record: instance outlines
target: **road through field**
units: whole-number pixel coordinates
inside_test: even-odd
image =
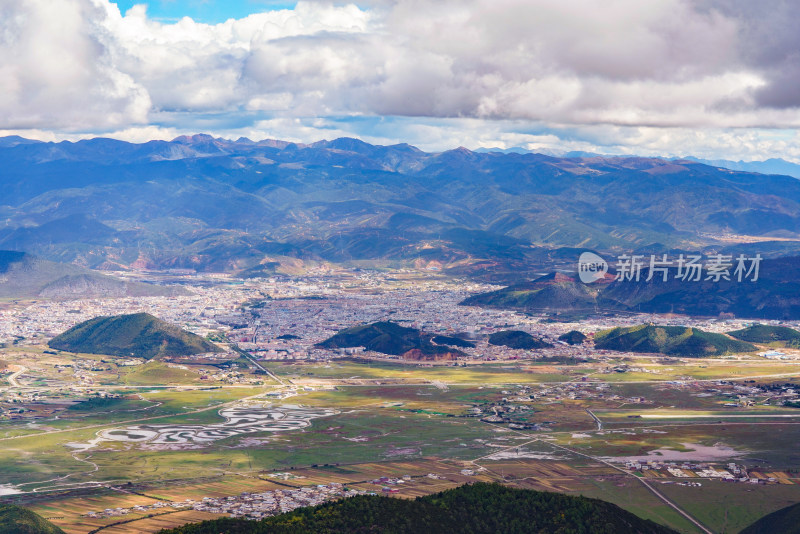
[[[17,378],[28,369],[22,366],[16,366],[20,368],[6,378],[10,385],[10,387],[17,388],[23,387],[17,382]]]
[[[639,477],[624,469],[602,458],[594,456],[574,450],[568,447],[562,446],[548,441],[544,443],[552,447],[563,450],[572,454],[584,457],[596,462],[601,463],[613,469],[637,480],[658,498],[685,518],[706,534],[714,534],[714,533],[655,488],[643,478]],[[522,444],[516,444],[484,456],[472,460],[473,464],[480,466],[477,462],[500,452],[516,449],[524,445],[542,440],[536,438]],[[516,430],[511,431],[524,436],[531,436],[531,434]]]

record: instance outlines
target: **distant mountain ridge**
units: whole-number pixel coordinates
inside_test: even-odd
[[[749,161],[715,160],[701,159],[690,157],[684,159],[700,162],[707,165],[719,167],[736,171],[755,172],[763,174],[768,174],[785,175],[800,178],[800,164],[793,163],[780,158],[773,158],[762,161]]]
[[[183,289],[126,281],[94,272],[76,265],[53,262],[39,258],[23,252],[0,250],[0,298],[41,298],[64,299],[136,296],[163,296],[184,293]]]
[[[712,236],[734,234],[786,240],[758,245],[776,255],[799,251],[800,225],[800,181],[793,178],[722,169],[688,160],[630,157],[559,157],[528,153],[480,153],[461,148],[431,154],[406,144],[379,146],[347,138],[303,144],[274,140],[229,140],[197,135],[139,144],[100,138],[75,142],[48,143],[12,138],[0,138],[0,247],[20,249],[43,257],[95,267],[136,268],[140,266],[238,272],[289,258],[340,262],[367,260],[446,270],[455,274],[527,270],[550,261],[560,247],[631,250],[659,243],[667,249],[698,244],[719,249],[730,246]]]
[[[724,168],[729,170],[791,176],[800,179],[800,165],[780,158],[772,158],[764,160],[745,161],[741,160],[737,161],[725,159],[706,159],[689,156],[664,158],[665,160],[676,161],[688,160],[711,166]],[[542,153],[558,157],[571,158],[590,158],[599,157],[603,158],[626,157],[637,157],[604,154],[582,151],[576,151],[562,152],[554,150],[530,150],[523,147],[500,148],[496,147],[481,147],[474,151],[480,153],[500,153],[504,154],[515,153],[519,154],[536,153]]]

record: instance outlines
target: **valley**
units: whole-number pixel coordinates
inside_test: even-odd
[[[731,532],[798,499],[800,458],[794,448],[800,425],[800,350],[772,338],[794,339],[797,322],[782,321],[755,328],[753,320],[656,314],[600,313],[575,319],[549,314],[459,305],[464,299],[499,287],[422,270],[373,270],[333,265],[298,275],[245,278],[218,274],[130,273],[131,280],[182,288],[183,294],[105,299],[7,301],[2,308],[0,363],[7,384],[0,390],[0,459],[3,500],[27,506],[69,533],[150,531],[226,515],[257,517],[341,495],[388,494],[406,498],[436,492],[471,481],[498,481],[510,486],[598,497],[682,532]],[[125,316],[143,311],[212,342],[220,352],[177,353],[143,357],[69,352],[47,346],[51,338],[93,317]],[[618,327],[635,332],[646,323],[681,332],[687,327],[726,339],[739,350],[703,356],[595,348],[592,338]],[[398,334],[387,343],[458,344],[455,359],[420,361],[384,345],[377,351],[348,342],[325,345],[355,325],[399,325],[369,335]],[[700,504],[724,497],[728,509],[711,515]],[[571,346],[557,338],[576,330],[588,337]],[[524,332],[531,337],[518,336],[493,337],[497,332]],[[726,335],[729,331],[756,344],[750,346]],[[518,339],[536,344],[513,349]]]
[[[0,453],[0,534],[800,534],[800,49],[795,2],[513,0],[509,2],[185,0],[4,0],[0,6]]]

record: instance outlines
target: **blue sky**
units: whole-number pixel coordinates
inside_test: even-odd
[[[0,134],[51,140],[106,136],[139,142],[201,132],[223,137],[276,138],[304,143],[350,135],[375,143],[408,142],[430,151],[458,147],[519,147],[550,153],[570,151],[744,160],[782,158],[800,163],[800,35],[792,2],[776,1],[767,9],[749,0],[501,0],[463,0],[273,1],[149,0],[146,10],[133,8],[136,0],[6,1],[0,24]]]
[[[286,2],[278,0],[231,0],[225,1],[203,0],[150,0],[146,1],[126,0],[114,1],[123,13],[135,5],[140,4],[146,4],[149,16],[156,20],[168,22],[187,16],[198,22],[210,24],[223,22],[231,18],[236,19],[242,18],[254,13],[278,9],[292,9],[297,2]]]

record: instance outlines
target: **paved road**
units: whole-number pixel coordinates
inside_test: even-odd
[[[613,469],[637,480],[641,483],[652,493],[666,504],[675,510],[693,524],[699,529],[706,534],[714,534],[714,533],[656,489],[646,480],[633,474],[629,471],[601,458],[587,454],[548,441],[544,442],[549,446],[563,450],[575,455],[584,457],[596,462],[601,463]],[[472,460],[475,465],[480,465],[476,462],[503,451],[511,450],[536,441],[542,441],[538,438],[521,444],[516,444],[503,449],[500,449],[489,454]],[[513,432],[525,436],[530,436],[532,435],[522,431],[512,430]]]
[[[576,451],[567,447],[548,442],[549,445],[592,460],[604,464],[637,480],[641,483],[651,492],[666,504],[675,510],[706,534],[715,534],[701,523],[656,489],[646,480],[633,474],[629,471],[619,467],[601,458]]]
[[[598,430],[602,430],[602,423],[601,421],[590,409],[586,408],[585,410],[592,418],[596,423],[598,428],[596,429]]]
[[[266,373],[270,377],[276,381],[282,386],[286,386],[288,385],[284,380],[280,378],[265,367],[252,357],[249,353],[243,352],[243,355],[248,359],[260,370]]]

